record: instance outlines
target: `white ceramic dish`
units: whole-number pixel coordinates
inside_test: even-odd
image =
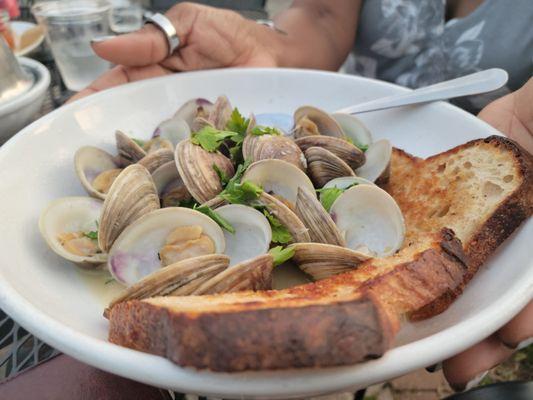
[[[172,115],[179,105],[191,97],[213,98],[224,93],[244,112],[291,112],[300,105],[311,104],[330,110],[406,90],[387,83],[331,73],[295,70],[245,69],[241,70],[218,70],[181,74],[127,85],[70,104],[37,121],[7,143],[0,151],[0,217],[2,233],[0,244],[0,306],[24,327],[63,352],[102,369],[143,382],[180,391],[229,398],[277,398],[302,397],[342,390],[351,390],[391,378],[434,363],[462,350],[490,334],[512,317],[531,297],[533,290],[533,263],[529,241],[533,235],[533,220],[524,223],[480,271],[463,294],[445,313],[426,321],[405,326],[398,337],[396,347],[379,359],[358,365],[338,368],[222,374],[181,368],[163,358],[120,347],[106,342],[108,322],[101,316],[104,305],[102,292],[107,290],[103,279],[80,271],[54,254],[39,236],[37,223],[40,212],[52,200],[62,196],[84,195],[83,190],[75,175],[72,163],[75,150],[83,145],[95,145],[113,151],[114,132],[117,128],[141,138],[148,137],[158,123]],[[473,139],[497,133],[474,117],[447,104],[441,103],[361,115],[376,139],[387,137],[397,146],[420,156],[428,156]],[[95,289],[95,281],[104,289]]]
[[[15,55],[20,56],[25,56],[31,54],[35,50],[43,43],[44,39],[44,32],[42,31],[34,37],[32,41],[22,48],[20,48],[20,39],[24,33],[31,29],[35,28],[37,25],[33,23],[29,22],[21,21],[13,21],[10,25],[15,37],[15,42],[17,47],[15,49]]]
[[[0,145],[28,124],[35,116],[42,106],[46,93],[46,91],[50,83],[50,74],[47,68],[39,62],[28,58],[21,57],[16,59],[18,60],[22,68],[29,72],[30,71],[35,77],[33,85],[29,90],[14,98],[0,105]]]

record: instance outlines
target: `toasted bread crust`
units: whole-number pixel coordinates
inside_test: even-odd
[[[218,371],[235,371],[297,367],[318,367],[351,364],[380,356],[389,348],[392,335],[388,317],[384,317],[375,302],[369,296],[323,305],[252,310],[244,310],[236,312],[176,313],[169,312],[164,308],[145,302],[136,300],[116,305],[111,311],[110,318],[111,324],[109,340],[120,345],[165,356],[181,366],[190,366]]]

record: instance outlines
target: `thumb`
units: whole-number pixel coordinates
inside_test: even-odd
[[[168,55],[168,46],[165,34],[150,23],[138,31],[111,38],[106,37],[93,39],[91,42],[93,49],[98,56],[115,64],[136,67],[146,66],[158,63],[164,60]]]

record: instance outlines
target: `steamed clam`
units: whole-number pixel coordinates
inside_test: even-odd
[[[162,208],[167,207],[178,206],[192,203],[192,197],[183,182],[180,176],[174,161],[167,162],[159,167],[151,174],[161,203]]]
[[[75,169],[82,185],[90,196],[100,199],[105,199],[107,192],[116,178],[122,170],[116,163],[113,157],[105,151],[95,147],[89,146],[84,146],[75,153],[74,159]]]

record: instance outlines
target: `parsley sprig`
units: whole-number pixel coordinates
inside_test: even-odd
[[[218,213],[209,207],[207,206],[194,206],[193,209],[202,213],[208,216],[212,219],[221,227],[227,231],[233,234],[235,233],[235,228],[224,218]]]
[[[216,152],[225,141],[227,138],[232,139],[240,134],[232,131],[219,130],[209,125],[207,125],[198,131],[191,134],[191,142],[194,144],[199,145],[205,150],[209,152]]]
[[[320,201],[324,208],[329,212],[332,205],[343,192],[352,187],[357,185],[357,182],[343,189],[337,187],[327,188],[318,189],[317,192],[320,193]]]
[[[282,135],[282,132],[278,129],[274,127],[262,126],[258,125],[253,128],[250,133],[253,135],[259,136],[264,135],[270,134],[271,135]]]
[[[273,259],[274,266],[280,265],[281,264],[289,260],[294,256],[295,252],[294,248],[291,246],[285,247],[285,248],[281,246],[277,246],[270,249],[269,252],[272,255]]]
[[[263,213],[269,222],[271,227],[272,233],[272,242],[280,244],[286,244],[292,242],[293,238],[291,234],[285,226],[280,222],[278,218],[271,214],[265,209],[263,209]]]

